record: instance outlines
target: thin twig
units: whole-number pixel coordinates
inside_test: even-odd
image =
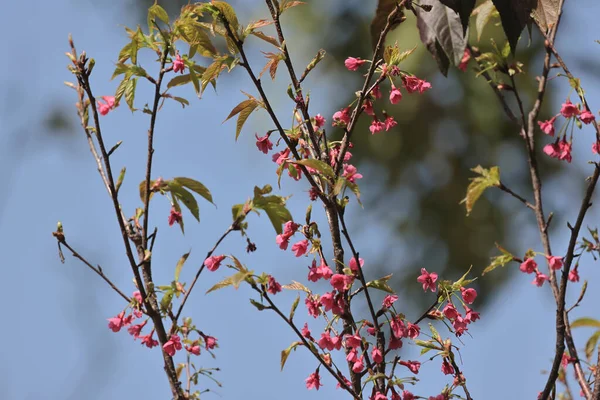
[[[535,206],[530,203],[524,198],[521,196],[517,194],[507,187],[501,182],[500,182],[499,186],[497,186],[499,189],[509,194],[517,199],[527,206],[529,208],[535,211]]]

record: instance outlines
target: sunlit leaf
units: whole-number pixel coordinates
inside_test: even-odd
[[[487,188],[501,185],[500,184],[500,173],[498,167],[493,167],[489,169],[482,168],[481,166],[477,166],[476,168],[470,169],[481,176],[470,179],[471,183],[468,185],[466,198],[461,202],[466,204],[467,215],[469,215],[472,210],[475,203]]]

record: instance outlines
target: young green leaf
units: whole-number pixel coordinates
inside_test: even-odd
[[[297,346],[302,344],[302,342],[293,342],[290,346],[281,352],[281,370],[283,370],[283,369],[291,351],[296,349]]]
[[[127,104],[132,112],[137,111],[134,107],[134,103],[135,93],[137,82],[137,78],[134,78],[130,79],[125,88],[125,99]]]
[[[303,165],[310,168],[314,169],[323,174],[326,178],[333,179],[335,176],[335,174],[332,167],[328,164],[322,161],[314,159],[303,159],[301,160],[295,161],[292,163]]]
[[[498,167],[493,167],[489,169],[485,169],[478,165],[476,168],[470,169],[481,176],[469,179],[472,181],[471,182],[468,187],[466,196],[461,203],[466,203],[467,215],[468,216],[472,210],[475,203],[487,188],[492,187],[496,187],[500,185],[500,173]]]
[[[199,208],[196,200],[192,194],[187,190],[181,186],[178,182],[173,180],[166,182],[170,190],[174,197],[177,197],[178,200],[181,200],[195,218],[199,221]]]
[[[184,254],[179,260],[176,266],[175,271],[175,281],[178,282],[181,271],[186,261],[189,256],[191,251],[189,252]]]
[[[208,201],[213,204],[213,199],[211,194],[209,190],[200,182],[190,178],[182,177],[177,177],[172,180],[178,183],[182,186],[186,187],[201,196]]]

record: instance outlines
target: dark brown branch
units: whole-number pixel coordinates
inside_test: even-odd
[[[517,194],[507,187],[501,182],[500,181],[500,185],[497,187],[501,190],[509,194],[517,199],[527,206],[529,208],[535,211],[535,206],[528,202],[526,199],[521,196]]]

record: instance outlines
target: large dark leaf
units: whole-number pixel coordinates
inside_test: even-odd
[[[520,34],[529,21],[530,15],[536,4],[536,0],[492,0],[501,18],[502,25],[510,45],[512,51],[514,54]]]
[[[462,58],[467,42],[468,37],[464,35],[459,15],[451,9],[445,6],[438,0],[425,0],[420,3],[423,5],[427,4],[432,6],[431,11],[427,12],[420,8],[416,8],[417,16],[417,25],[419,29],[421,39],[436,60],[441,71],[446,76],[450,60],[455,65],[459,64]]]
[[[470,17],[475,5],[475,0],[440,0],[444,5],[450,8],[459,14],[460,18],[463,28],[463,32],[465,35],[469,24]]]

